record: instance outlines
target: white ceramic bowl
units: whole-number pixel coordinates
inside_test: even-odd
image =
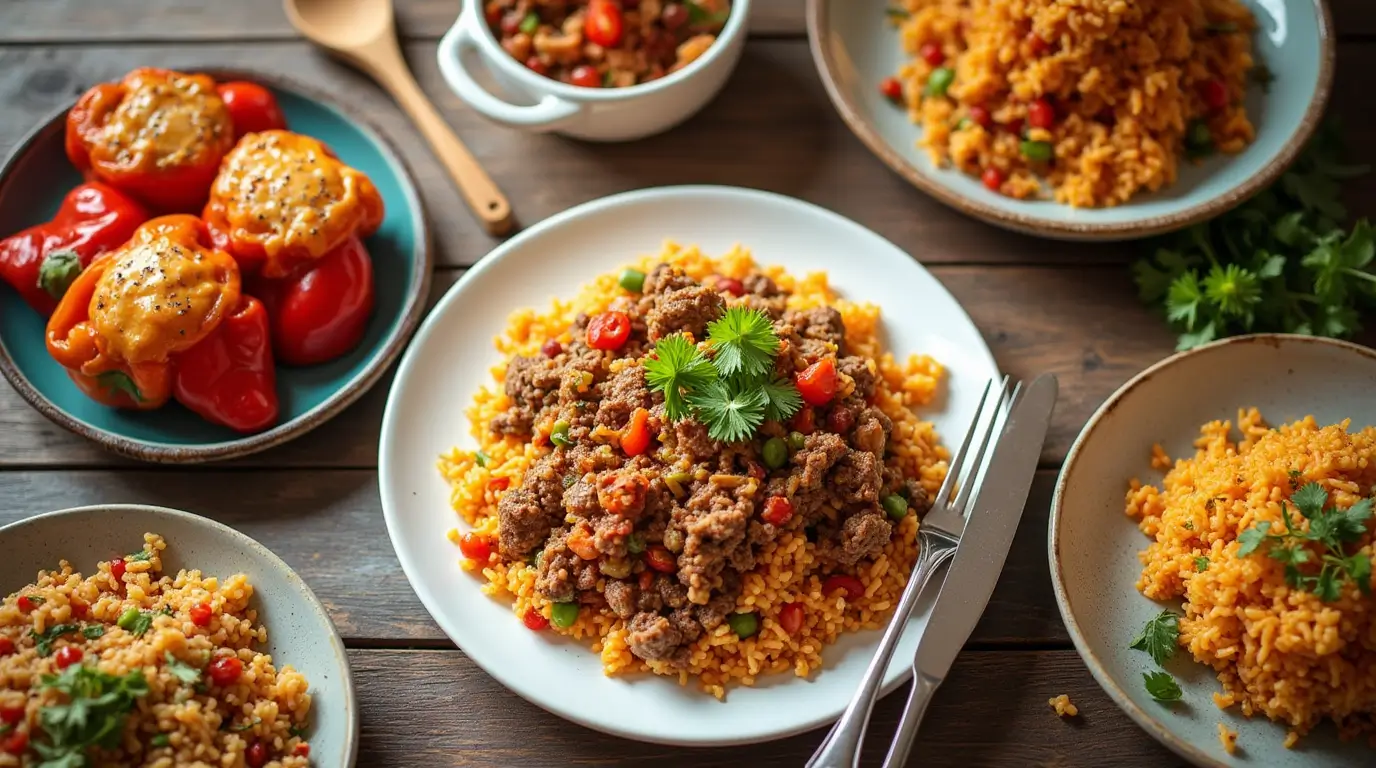
[[[312,765],[349,768],[355,764],[359,737],[359,715],[345,648],[321,602],[289,566],[260,543],[220,523],[187,512],[138,504],[108,504],[67,509],[31,517],[0,527],[0,594],[7,594],[32,581],[39,570],[57,568],[60,559],[67,559],[76,571],[88,576],[100,562],[141,548],[145,531],[162,535],[168,544],[163,559],[165,572],[174,574],[180,569],[195,569],[220,578],[245,573],[255,589],[251,604],[270,633],[262,651],[271,655],[275,667],[290,664],[307,678],[311,695],[310,726],[304,735],[310,745]]]
[[[949,441],[966,433],[987,380],[997,375],[996,365],[974,324],[950,294],[908,254],[855,223],[808,203],[768,193],[724,187],[670,187],[617,195],[582,205],[547,220],[508,241],[463,276],[434,309],[403,360],[388,399],[380,441],[379,484],[387,528],[400,562],[416,594],[449,637],[493,677],[526,699],[576,723],[627,738],[693,746],[756,742],[806,731],[836,718],[849,700],[878,644],[879,632],[848,633],[824,652],[824,668],[808,681],[786,674],[761,676],[755,688],[730,688],[724,702],[674,679],[650,676],[606,677],[597,653],[553,633],[526,630],[507,602],[481,593],[481,581],[459,567],[460,552],[444,535],[461,521],[449,504],[449,489],[436,468],[437,457],[457,444],[473,447],[466,410],[478,386],[491,383],[489,368],[501,358],[491,344],[515,308],[546,308],[553,296],[573,297],[579,286],[642,255],[660,252],[665,238],[700,246],[708,255],[722,255],[738,243],[751,250],[758,263],[781,265],[796,275],[825,269],[842,297],[881,306],[883,342],[898,360],[911,353],[929,353],[947,367],[949,378],[937,403],[921,412]],[[927,622],[928,607],[919,603],[884,681],[888,691],[908,676],[914,648]]]
[[[1151,445],[1158,442],[1172,459],[1193,456],[1200,425],[1218,418],[1236,422],[1239,407],[1257,407],[1272,426],[1312,415],[1323,426],[1351,418],[1353,432],[1376,422],[1376,402],[1370,395],[1376,383],[1376,352],[1351,343],[1299,336],[1261,335],[1227,339],[1172,356],[1139,374],[1110,397],[1092,417],[1070,451],[1055,490],[1049,526],[1050,572],[1059,609],[1075,645],[1091,672],[1113,701],[1146,731],[1193,764],[1213,768],[1351,768],[1376,764],[1376,758],[1363,739],[1343,743],[1332,726],[1320,726],[1292,750],[1281,747],[1287,728],[1259,714],[1249,720],[1235,707],[1221,712],[1210,697],[1222,688],[1212,671],[1181,650],[1166,665],[1184,691],[1182,703],[1166,707],[1149,697],[1140,675],[1155,668],[1149,656],[1128,646],[1146,621],[1166,608],[1179,611],[1179,600],[1160,603],[1147,599],[1134,587],[1142,567],[1137,555],[1152,541],[1122,511],[1130,477],[1146,483],[1159,483],[1164,473],[1150,468]],[[1226,753],[1215,730],[1221,721],[1239,733],[1237,754]]]
[[[437,52],[440,71],[451,89],[463,100],[487,118],[509,126],[537,132],[554,132],[590,141],[630,141],[666,131],[693,116],[720,91],[737,64],[745,41],[750,0],[733,0],[731,14],[722,32],[706,53],[682,69],[652,82],[624,88],[588,88],[569,85],[536,73],[511,57],[493,36],[484,19],[480,0],[466,0],[457,20],[442,39]],[[482,65],[511,100],[489,92],[469,71],[474,59]]]

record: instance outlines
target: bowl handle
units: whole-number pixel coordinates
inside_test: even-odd
[[[582,106],[551,94],[544,94],[536,105],[526,106],[514,105],[492,95],[474,79],[462,60],[462,54],[477,50],[477,42],[469,28],[471,19],[478,18],[471,13],[471,8],[482,4],[469,2],[458,22],[440,40],[437,54],[440,71],[450,88],[465,102],[490,119],[513,126],[540,129],[549,129],[575,116],[582,110]]]

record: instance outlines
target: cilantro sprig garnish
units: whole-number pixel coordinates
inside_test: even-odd
[[[644,363],[647,382],[652,389],[663,392],[667,415],[671,420],[676,421],[690,415],[684,394],[704,387],[716,381],[717,374],[713,364],[700,349],[682,334],[675,334],[662,339],[656,344],[654,356],[647,358]]]
[[[116,748],[124,729],[126,718],[138,699],[149,692],[147,680],[141,670],[135,670],[121,677],[105,674],[91,666],[72,664],[59,673],[41,676],[41,684],[44,689],[52,689],[62,694],[63,703],[45,705],[39,712],[41,737],[31,741],[31,748],[43,759],[38,765],[42,768],[74,768],[90,765],[88,751],[91,747]]]
[[[1272,521],[1262,521],[1239,535],[1238,557],[1247,557],[1263,549],[1268,557],[1285,565],[1285,581],[1292,587],[1312,592],[1326,602],[1337,600],[1345,583],[1354,582],[1363,595],[1370,595],[1371,557],[1360,552],[1350,555],[1346,551],[1347,545],[1357,542],[1366,532],[1366,523],[1372,516],[1372,499],[1361,499],[1344,511],[1328,505],[1328,493],[1320,484],[1308,483],[1292,494],[1290,501],[1308,523],[1307,529],[1301,529],[1291,515],[1287,503],[1280,503],[1284,531],[1274,534]],[[1310,545],[1317,545],[1320,551],[1316,553]],[[1313,572],[1313,565],[1319,566],[1317,573]]]
[[[201,681],[201,671],[192,665],[177,658],[170,652],[165,652],[165,667],[167,671],[183,683],[187,685],[194,686]]]
[[[1367,173],[1368,167],[1342,164],[1342,140],[1335,120],[1322,127],[1293,166],[1277,182],[1228,214],[1152,242],[1152,255],[1134,264],[1135,278],[1142,301],[1161,306],[1171,327],[1178,333],[1178,349],[1188,349],[1226,336],[1255,332],[1279,332],[1345,338],[1360,330],[1359,311],[1376,306],[1376,237],[1365,219],[1346,228],[1347,211],[1340,201],[1340,181]]]
[[[722,317],[708,324],[708,337],[715,354],[712,361],[722,377],[729,377],[742,373],[748,376],[763,376],[771,370],[780,346],[780,342],[768,317],[762,311],[732,306]]]
[[[765,420],[782,421],[796,414],[804,403],[792,381],[773,375],[774,365],[781,343],[768,316],[758,310],[734,307],[708,326],[708,353],[680,333],[658,340],[652,355],[643,362],[648,386],[664,395],[666,415],[673,422],[693,415],[707,426],[710,438],[724,442],[737,442],[749,439]]]
[[[60,637],[67,634],[74,634],[81,630],[80,625],[72,623],[55,624],[41,633],[31,629],[29,635],[34,639],[37,653],[42,657],[46,657],[52,654],[52,644]]]
[[[1177,652],[1179,645],[1179,615],[1169,610],[1165,610],[1148,620],[1129,647],[1147,653],[1158,667],[1162,667]],[[1182,691],[1171,674],[1163,669],[1143,673],[1144,684],[1149,694],[1157,701],[1167,703],[1178,701],[1182,696]]]

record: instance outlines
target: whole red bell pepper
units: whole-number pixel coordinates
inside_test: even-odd
[[[224,319],[210,335],[177,357],[173,391],[176,400],[206,420],[245,433],[260,431],[276,423],[279,412],[268,317],[262,302],[249,296],[241,296],[238,308]]]
[[[271,320],[273,346],[278,360],[288,365],[314,365],[338,358],[353,349],[363,336],[373,309],[375,297],[371,259],[362,241],[356,235],[312,263],[306,265],[291,276],[280,279],[257,279],[249,290],[262,299]]]
[[[26,229],[0,241],[0,275],[37,311],[46,316],[51,314],[59,300],[80,272],[98,256],[123,244],[149,216],[143,207],[131,198],[109,186],[96,182],[87,182],[69,191],[53,220]]]
[[[269,89],[256,83],[244,81],[233,81],[218,84],[217,91],[229,112],[234,126],[236,140],[247,134],[271,130],[283,130],[287,128],[286,120],[275,97]]]

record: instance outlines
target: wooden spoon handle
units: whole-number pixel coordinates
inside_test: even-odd
[[[491,178],[448,126],[398,57],[395,66],[376,67],[375,76],[416,123],[477,217],[491,235],[500,236],[510,232],[514,223],[509,202]]]

